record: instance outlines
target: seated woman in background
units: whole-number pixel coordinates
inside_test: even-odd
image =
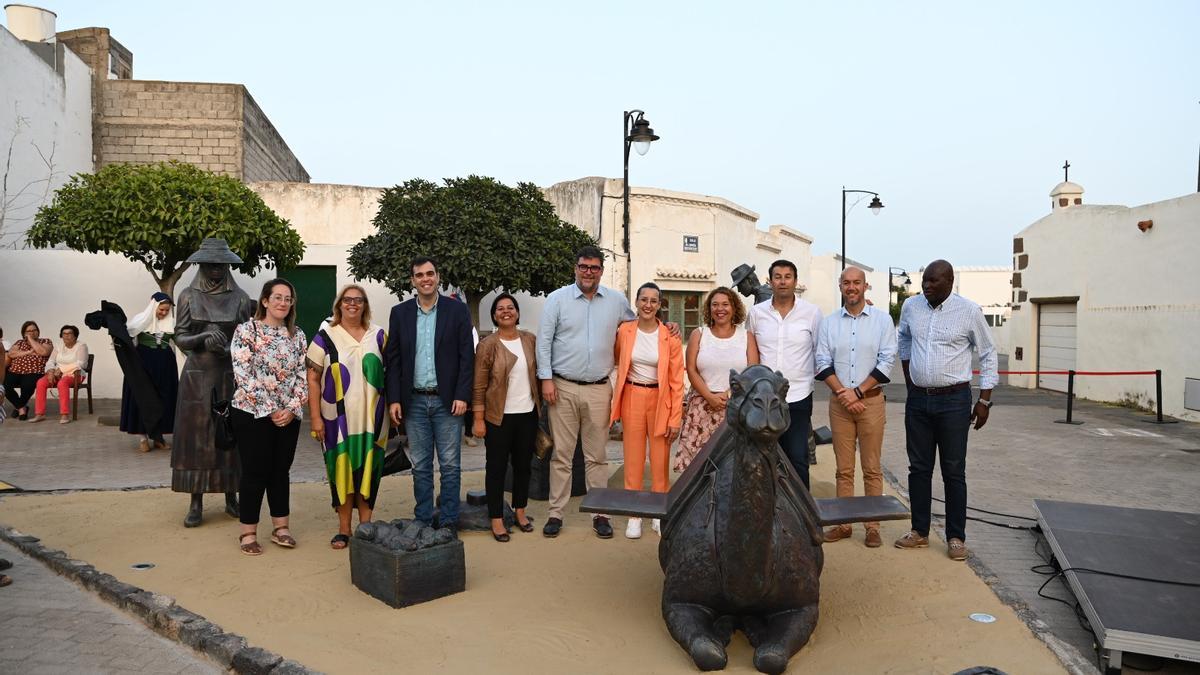
[[[35,406],[35,417],[30,421],[39,422],[45,419],[47,392],[50,387],[56,387],[59,399],[60,424],[68,424],[71,420],[69,412],[70,394],[77,379],[82,382],[87,372],[83,370],[87,365],[89,352],[86,344],[78,341],[79,329],[73,325],[64,325],[60,330],[61,345],[53,352],[45,368],[45,374],[36,383]]]
[[[703,326],[690,335],[687,350],[687,373],[692,387],[685,401],[685,414],[680,441],[674,464],[675,471],[683,472],[707,442],[713,432],[724,420],[731,370],[742,371],[749,365],[758,364],[758,349],[753,335],[742,326],[748,314],[739,296],[727,287],[719,287],[709,292],[702,309]]]
[[[45,373],[47,362],[54,348],[51,340],[40,337],[40,329],[35,321],[25,321],[21,327],[21,336],[7,353],[7,372],[4,378],[5,396],[14,407],[17,418],[21,420],[28,420],[28,402],[35,392],[37,382]]]
[[[160,291],[154,293],[146,308],[127,322],[126,327],[135,344],[139,359],[154,386],[162,406],[162,416],[154,429],[146,429],[135,397],[128,381],[123,381],[120,423],[120,431],[141,436],[139,447],[140,452],[148,452],[151,448],[164,449],[168,447],[163,434],[173,434],[178,391],[179,375],[173,342],[175,327],[172,298],[167,294]]]

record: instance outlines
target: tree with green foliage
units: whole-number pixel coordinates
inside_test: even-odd
[[[572,260],[579,247],[597,242],[585,232],[561,220],[537,186],[525,182],[511,188],[489,177],[446,178],[441,186],[422,179],[413,179],[384,191],[374,223],[378,231],[353,246],[347,260],[354,277],[382,282],[398,296],[411,290],[410,260],[419,255],[435,258],[443,284],[457,287],[465,294],[474,324],[479,324],[479,303],[486,294],[501,288],[512,293],[546,294],[573,281]]]
[[[214,174],[189,164],[172,162],[161,164],[109,164],[93,174],[78,174],[56,192],[53,202],[39,210],[26,237],[31,247],[46,248],[62,245],[74,250],[92,253],[116,253],[145,266],[161,290],[173,296],[174,287],[189,265],[185,261],[207,237],[222,237],[244,261],[236,270],[252,276],[261,268],[292,268],[300,263],[305,247],[298,233],[267,206],[257,194],[232,177]]]
[[[891,288],[892,292],[896,293],[896,302],[890,304],[889,310],[894,324],[898,326],[902,307],[906,299],[917,293],[911,293],[906,291],[904,286],[900,285],[893,285]]]

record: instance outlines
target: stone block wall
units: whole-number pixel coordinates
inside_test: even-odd
[[[150,163],[177,160],[245,181],[262,180],[309,181],[309,176],[270,122],[242,85],[131,80],[108,80],[103,83],[99,103],[97,168],[113,163]]]
[[[242,180],[246,182],[265,181],[309,182],[309,175],[270,121],[248,92],[243,88],[242,113]]]
[[[104,83],[100,104],[100,130],[98,168],[113,163],[150,163],[177,160],[242,179],[241,135],[241,103],[243,92],[241,85],[189,83],[131,80],[109,80]]]

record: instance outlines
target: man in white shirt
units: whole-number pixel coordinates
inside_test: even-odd
[[[790,425],[780,438],[779,443],[806,487],[809,487],[808,441],[811,429],[812,395],[815,372],[815,346],[822,317],[819,309],[813,304],[797,297],[796,292],[798,272],[794,263],[786,260],[777,260],[771,264],[768,274],[773,295],[770,300],[754,305],[748,314],[746,328],[756,337],[760,358],[760,363],[782,373],[788,380],[789,386],[786,399],[789,405]]]

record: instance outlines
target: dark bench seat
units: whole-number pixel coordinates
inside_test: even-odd
[[[894,496],[862,496],[842,498],[815,499],[821,527],[860,522],[908,519],[910,514],[907,508]],[[582,500],[579,511],[587,513],[600,513],[619,516],[654,518],[665,518],[668,508],[668,493],[660,493],[604,488],[592,488]]]

